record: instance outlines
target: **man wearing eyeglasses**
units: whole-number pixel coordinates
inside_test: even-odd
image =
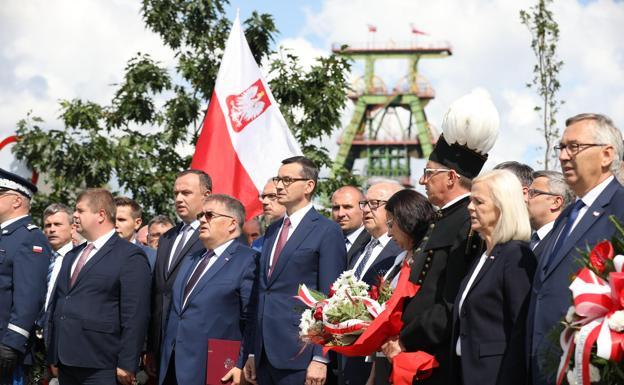
[[[30,201],[37,188],[32,182],[0,168],[0,325],[0,385],[19,383],[21,376],[16,369],[24,364],[24,358],[30,350],[34,339],[35,324],[44,304],[46,292],[46,276],[51,260],[51,248],[43,233],[32,221],[30,214]],[[24,382],[29,382],[27,377]]]
[[[552,229],[555,221],[560,214],[574,198],[574,196],[561,173],[556,171],[544,171],[533,172],[533,181],[528,190],[528,208],[530,221],[533,232],[531,236],[530,245],[537,257],[540,257],[543,247],[538,247],[541,242]]]
[[[533,385],[555,384],[555,375],[547,370],[548,364],[543,359],[546,353],[558,357],[561,352],[557,343],[553,345],[548,337],[550,332],[560,321],[566,313],[570,303],[569,278],[581,268],[579,251],[602,240],[611,238],[615,229],[609,218],[612,214],[620,221],[624,220],[624,189],[614,177],[614,173],[619,170],[624,152],[621,132],[614,125],[608,117],[598,114],[580,114],[568,119],[560,142],[555,148],[558,153],[563,175],[567,184],[577,196],[575,202],[567,207],[556,220],[552,230],[540,244],[543,250],[534,279],[528,318],[529,355]]]
[[[177,276],[181,262],[187,257],[204,248],[199,238],[199,221],[196,215],[201,212],[204,198],[211,194],[212,186],[211,177],[203,171],[190,169],[182,172],[177,176],[173,190],[175,209],[181,220],[179,224],[163,234],[159,241],[152,285],[152,303],[150,325],[147,342],[146,369],[151,376],[156,376],[158,372],[157,364],[160,362],[159,353],[161,349],[161,337],[164,332],[167,314],[171,301],[171,288]]]
[[[236,241],[242,231],[242,225],[245,220],[245,209],[239,201],[227,195],[217,194],[206,197],[202,210],[197,216],[200,222],[199,237],[205,249],[198,252],[183,261],[172,291],[172,304],[165,332],[160,369],[160,377],[163,385],[206,385],[206,376],[213,377],[214,373],[207,373],[207,361],[212,360],[207,351],[209,339],[215,339],[241,342],[244,338],[246,330],[252,321],[252,289],[257,278],[258,252]],[[234,360],[236,364],[222,380],[232,380],[234,385],[238,385],[241,380],[242,369],[247,353],[243,342]]]
[[[410,273],[410,281],[420,286],[419,292],[405,302],[402,320],[404,325],[397,339],[391,339],[381,348],[390,360],[400,352],[424,351],[435,356],[440,365],[424,383],[445,385],[453,382],[450,376],[452,353],[451,349],[452,315],[454,303],[461,283],[471,263],[480,252],[480,239],[471,233],[468,206],[472,179],[478,175],[487,159],[487,154],[493,145],[498,132],[499,119],[497,110],[485,91],[475,91],[453,102],[446,114],[442,125],[443,131],[429,157],[419,183],[424,186],[430,203],[439,208],[438,217],[414,252],[413,262]],[[387,377],[388,373],[379,376],[378,370],[384,366],[375,366],[376,378]]]
[[[268,227],[272,223],[282,218],[286,212],[286,208],[277,201],[277,190],[275,184],[271,178],[265,185],[262,192],[259,197],[263,208],[263,213],[264,225]],[[261,251],[264,243],[265,237],[263,234],[253,242],[251,247],[257,251]]]
[[[345,268],[345,246],[341,230],[337,224],[321,215],[315,210],[311,202],[318,178],[318,169],[312,161],[301,156],[285,159],[273,181],[276,187],[278,202],[286,207],[285,217],[269,226],[265,234],[265,240],[260,260],[258,292],[258,307],[253,348],[254,355],[250,356],[245,367],[245,376],[249,381],[263,385],[275,384],[280,385],[322,385],[326,380],[328,359],[324,357],[320,346],[308,346],[303,348],[298,338],[300,317],[300,303],[293,297],[302,283],[314,290],[328,293],[330,286]]]
[[[371,286],[379,284],[379,280],[392,266],[397,256],[403,251],[388,234],[388,220],[385,205],[392,196],[403,188],[399,183],[382,182],[371,185],[368,189],[364,199],[357,202],[362,213],[364,228],[370,236],[370,240],[350,261],[348,268],[354,270],[355,276]],[[370,374],[372,364],[365,361],[365,357],[341,357],[340,384],[352,385],[365,384]]]

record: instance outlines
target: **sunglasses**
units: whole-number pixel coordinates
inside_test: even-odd
[[[203,218],[207,221],[205,222],[210,222],[212,219],[220,217],[224,217],[234,219],[234,217],[228,215],[222,214],[217,213],[212,211],[202,211],[197,214],[197,220],[201,220]]]

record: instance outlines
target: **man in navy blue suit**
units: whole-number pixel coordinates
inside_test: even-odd
[[[250,381],[265,385],[275,384],[282,385],[323,384],[326,378],[328,359],[323,356],[321,347],[309,346],[304,349],[298,339],[300,315],[296,310],[302,306],[294,297],[301,282],[312,289],[328,293],[330,286],[345,268],[346,249],[341,229],[337,224],[316,212],[311,201],[317,182],[318,170],[312,161],[304,157],[298,156],[283,160],[277,176],[273,180],[277,189],[278,202],[286,207],[286,217],[272,224],[267,230],[260,260],[258,307],[256,315],[255,336],[250,351],[254,352],[247,362],[245,368],[245,377]]]
[[[151,275],[147,258],[139,247],[119,237],[115,231],[115,207],[112,194],[104,189],[87,189],[78,196],[73,218],[78,232],[88,241],[65,255],[49,307],[45,335],[48,340],[48,362],[59,368],[59,382],[64,385],[80,384],[99,385],[109,385],[118,382],[124,385],[130,385],[134,382],[148,322]]]
[[[609,219],[609,215],[614,215],[620,220],[624,220],[624,189],[613,176],[619,170],[624,151],[621,133],[606,116],[595,114],[580,114],[567,120],[565,129],[560,143],[556,148],[566,182],[578,197],[576,201],[568,206],[557,219],[552,230],[540,244],[544,243],[542,253],[534,279],[528,318],[528,348],[533,384],[555,384],[555,372],[550,373],[544,368],[548,366],[547,359],[558,359],[561,353],[558,347],[549,340],[548,336],[564,316],[571,303],[569,290],[570,276],[577,272],[580,267],[578,249],[584,249],[588,245],[592,246],[599,241],[610,238],[615,230]]]
[[[166,325],[161,357],[160,374],[161,384],[205,385],[206,381],[207,348],[209,339],[242,341],[246,330],[250,325],[253,310],[252,295],[257,279],[258,253],[236,241],[241,233],[241,227],[245,219],[245,209],[239,201],[229,196],[218,194],[208,196],[203,206],[203,211],[198,214],[200,218],[199,237],[206,249],[202,250],[183,262],[172,291],[172,304]],[[234,385],[240,383],[241,376],[247,353],[242,343],[236,366],[224,377],[233,380]]]
[[[141,228],[143,211],[140,205],[135,200],[122,196],[118,196],[114,198],[114,200],[116,206],[115,227],[117,234],[122,238],[136,245],[144,251],[153,272],[156,258],[156,250],[150,247],[144,245],[137,240],[137,231]]]

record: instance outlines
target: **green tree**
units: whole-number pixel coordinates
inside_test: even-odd
[[[64,129],[51,129],[39,118],[31,113],[17,124],[17,134],[22,138],[13,148],[15,155],[33,169],[43,171],[43,181],[51,192],[37,195],[33,211],[37,215],[50,202],[73,203],[77,192],[84,187],[111,186],[115,180],[121,191],[126,191],[144,206],[146,218],[158,213],[173,215],[171,191],[176,173],[188,167],[191,159],[179,154],[195,144],[201,129],[202,118],[212,93],[224,47],[231,25],[225,13],[228,0],[143,0],[142,15],[147,26],[161,37],[164,44],[174,50],[176,61],[176,69],[168,69],[145,53],[138,53],[127,62],[122,82],[116,85],[116,91],[110,103],[103,105],[79,99],[60,101],[60,117]],[[320,166],[330,166],[331,161],[325,147],[314,145],[340,125],[340,113],[346,104],[347,76],[351,66],[347,60],[333,55],[322,58],[307,71],[302,68],[297,57],[287,52],[272,56],[271,45],[278,31],[271,15],[254,12],[242,24],[256,62],[270,62],[270,86],[291,129],[306,155],[317,161]],[[325,195],[339,183],[354,183],[353,177],[345,172],[334,179],[322,182],[319,191]]]
[[[553,145],[559,137],[559,130],[557,126],[556,116],[559,108],[564,102],[556,97],[560,87],[558,78],[563,62],[557,58],[557,46],[559,39],[559,27],[549,7],[554,0],[538,0],[537,4],[533,6],[527,11],[521,9],[520,14],[521,21],[528,29],[531,35],[531,47],[537,60],[533,70],[534,76],[531,83],[526,86],[536,90],[541,99],[541,104],[533,108],[539,115],[543,125],[537,129],[543,134],[545,143],[544,160],[544,168],[548,170],[554,154]]]

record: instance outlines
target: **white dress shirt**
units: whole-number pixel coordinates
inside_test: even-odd
[[[190,295],[201,279],[210,268],[217,260],[221,255],[230,245],[236,239],[232,239],[223,244],[219,246],[213,250],[215,254],[213,257],[211,257],[208,263],[201,274],[199,279],[196,282],[194,286],[190,289],[189,294]],[[197,263],[193,270],[189,275],[187,281],[187,285],[190,280],[200,263]],[[186,304],[187,296],[183,304],[183,308]]]
[[[447,208],[451,206],[457,202],[471,195],[470,193],[465,193],[453,199],[445,204],[441,209],[443,209]]]
[[[612,174],[610,177],[609,177],[586,193],[582,198],[576,198],[582,200],[585,206],[580,209],[577,217],[575,221],[568,234],[571,234],[574,229],[583,217],[589,208],[595,201],[598,197],[605,189],[610,182],[615,178]]]
[[[51,273],[50,280],[48,284],[44,309],[47,309],[53,289],[55,285],[59,272],[61,268],[65,254],[74,248],[73,243],[70,241],[57,250],[58,255],[54,261],[53,269]]]
[[[92,243],[94,247],[89,254],[85,260],[83,266],[98,252],[115,233],[115,229],[112,230],[105,234],[99,238],[92,242],[87,242],[87,245],[85,247]],[[81,255],[84,250],[84,247],[79,254],[75,259],[72,265],[70,273],[70,278],[73,273],[76,267]]]
[[[396,257],[394,261],[393,265],[384,275],[384,280],[387,279],[388,275],[398,266],[402,264],[407,255],[407,251],[404,251],[399,254]],[[392,281],[390,283],[390,288],[395,289],[398,283],[398,281],[400,277],[400,273],[396,274]]]
[[[376,239],[380,242],[374,247],[370,257],[366,263],[361,273],[361,277],[364,277],[368,270],[374,263],[382,251],[391,239],[387,232]],[[364,257],[366,252],[366,247],[363,252],[362,252],[352,270],[356,271],[361,263]],[[369,243],[373,241],[376,238],[372,237]]]
[[[176,237],[171,249],[168,262],[167,269],[170,270],[172,261],[174,252],[176,251],[177,247],[181,240],[184,231],[180,231]],[[189,224],[190,228],[187,233],[185,239],[182,241],[184,246],[196,230],[199,228],[200,222],[199,220],[195,220]],[[184,224],[185,227],[188,224]]]
[[[461,296],[458,309],[458,313],[461,312],[462,305],[473,283],[488,257],[488,255],[484,252],[480,259],[467,284]],[[461,357],[461,337],[459,337],[456,344],[456,354]]]
[[[537,235],[539,239],[535,244],[533,248],[534,249],[538,246],[541,241],[545,238],[552,229],[554,225],[555,221],[553,221],[544,225],[537,230],[536,231]]]
[[[309,204],[289,215],[286,213],[284,218],[290,218],[290,225],[287,240],[292,236],[297,227],[301,222],[304,216],[313,208],[313,204],[310,202]],[[282,226],[279,231],[275,240],[271,251],[270,262],[270,266],[273,266],[274,256],[275,250],[281,234],[283,227],[283,221]]]
[[[357,229],[353,231],[349,234],[345,236],[345,244],[347,252],[348,252],[361,233],[365,230],[364,226],[362,226]]]

